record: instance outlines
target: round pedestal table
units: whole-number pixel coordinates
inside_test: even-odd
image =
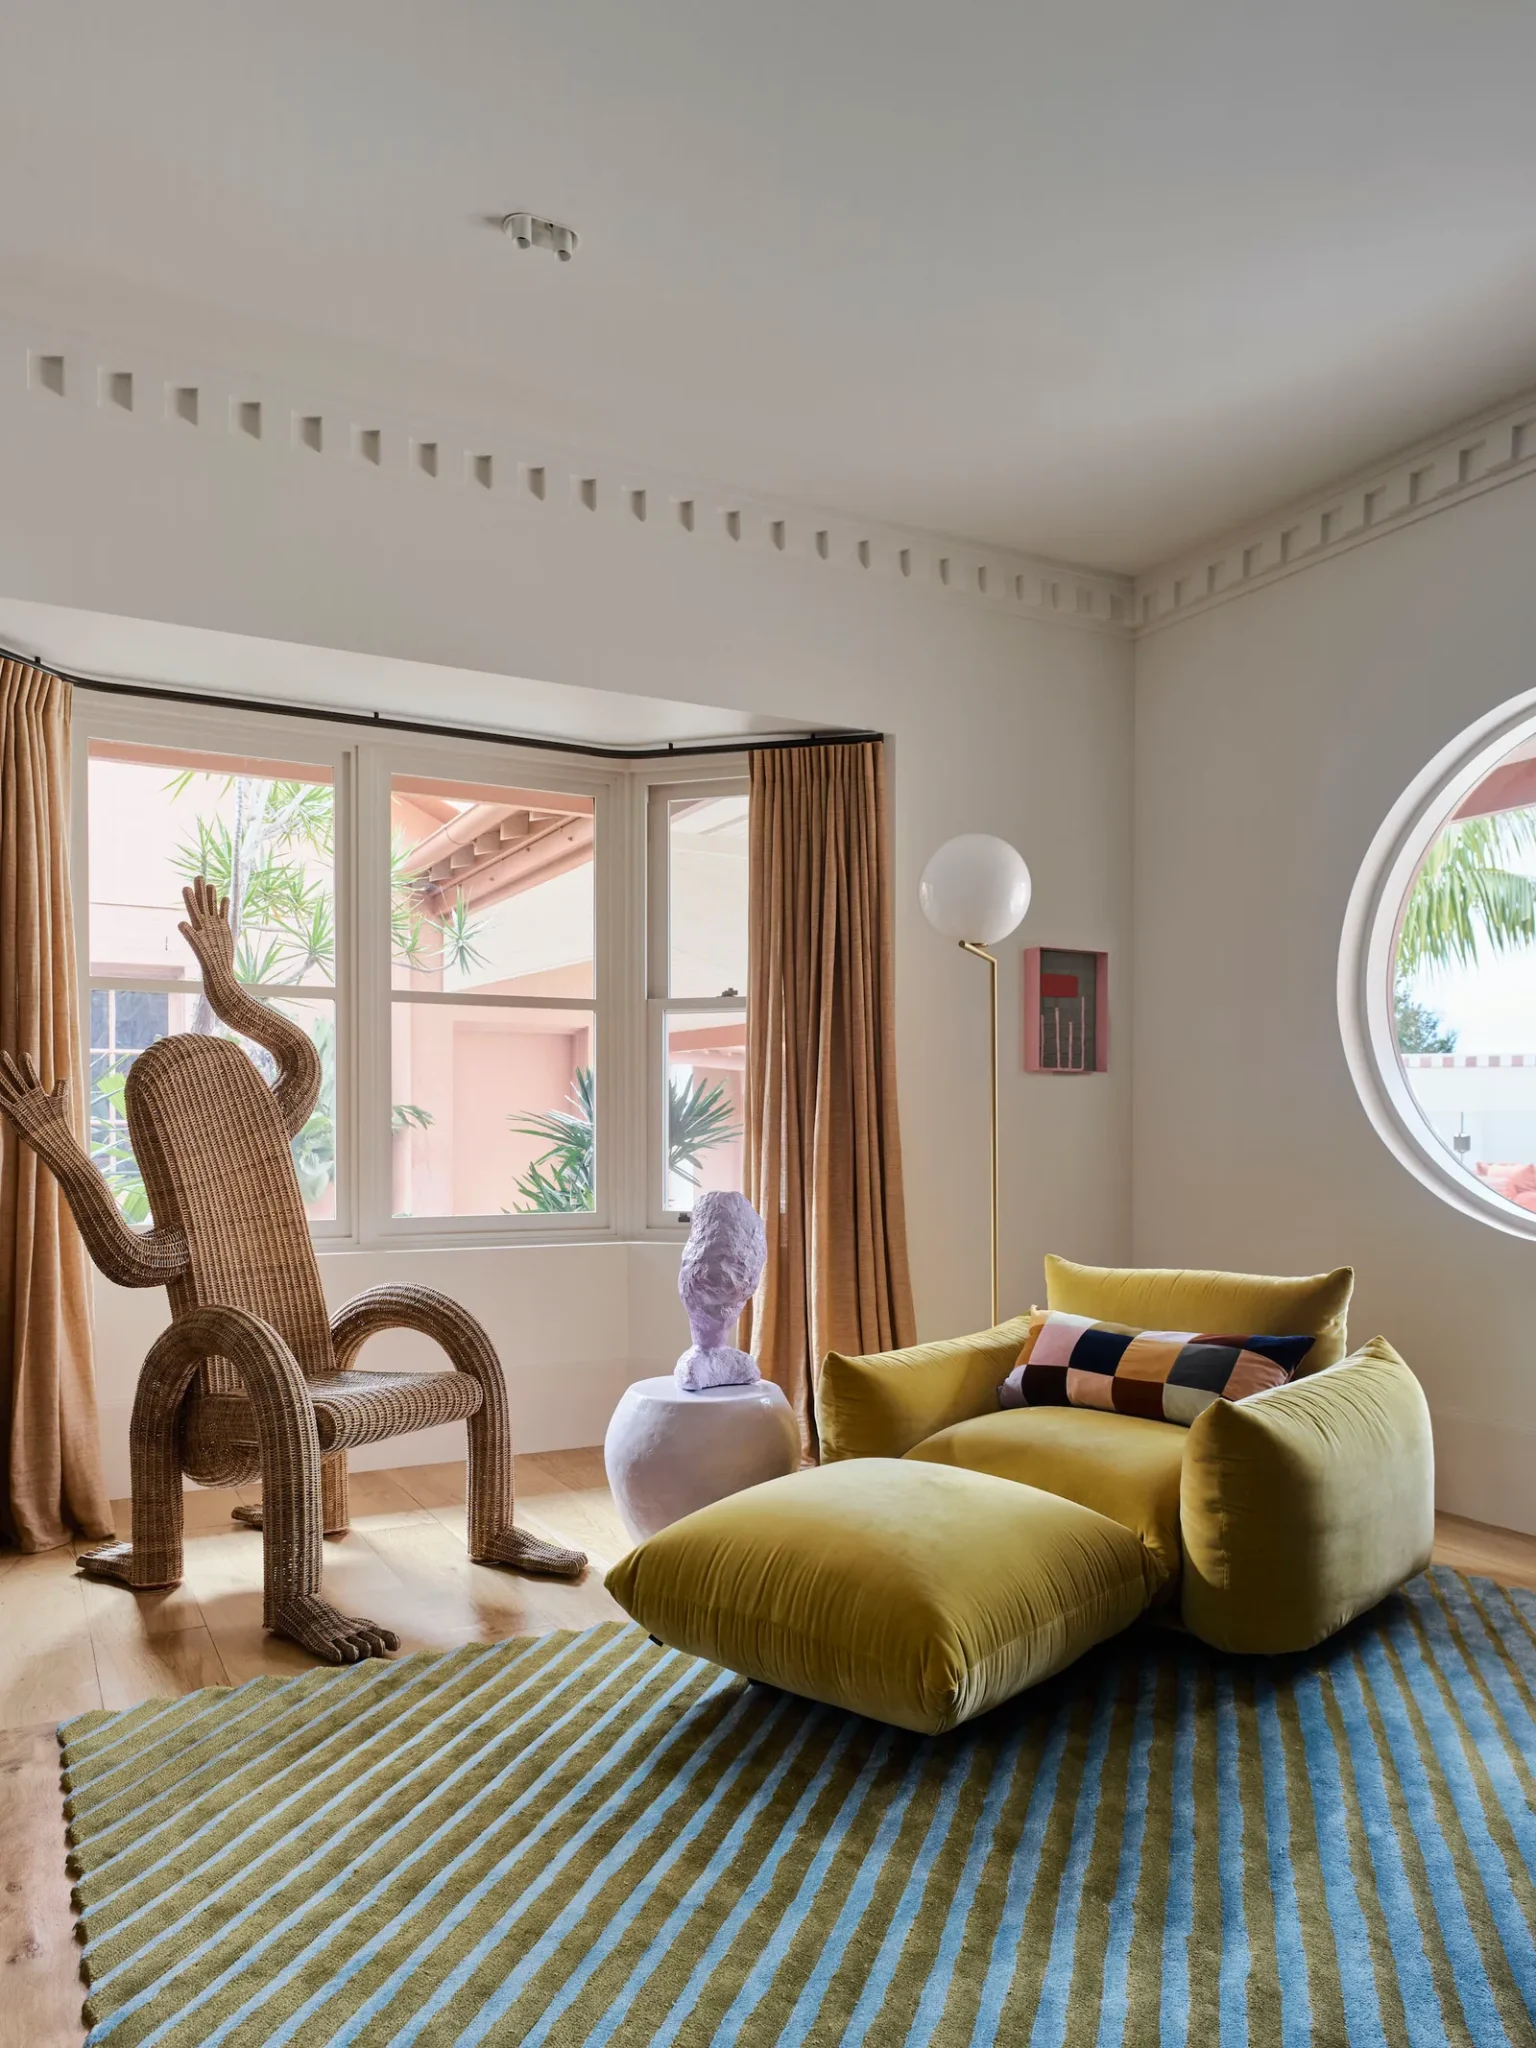
[[[802,1457],[798,1424],[781,1389],[769,1381],[689,1392],[669,1376],[635,1381],[623,1393],[605,1434],[604,1457],[610,1487],[626,1528],[637,1542],[725,1495],[796,1470]]]

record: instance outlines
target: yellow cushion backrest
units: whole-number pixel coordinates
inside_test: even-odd
[[[1274,1277],[1192,1269],[1112,1268],[1083,1265],[1049,1254],[1044,1263],[1049,1308],[1146,1329],[1180,1329],[1220,1334],[1311,1335],[1318,1340],[1301,1367],[1303,1377],[1336,1364],[1346,1355],[1346,1318],[1355,1275],[1351,1267],[1305,1277]]]

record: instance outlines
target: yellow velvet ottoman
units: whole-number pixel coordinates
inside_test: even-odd
[[[1138,1618],[1155,1596],[1162,1574],[1134,1533],[1090,1509],[1015,1481],[943,1466],[877,1457],[799,1472],[731,1495],[660,1531],[614,1565],[605,1582],[618,1603],[661,1642],[788,1691],[925,1734],[949,1729],[1049,1676]]]

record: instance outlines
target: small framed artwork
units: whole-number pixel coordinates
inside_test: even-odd
[[[1024,1068],[1027,1073],[1080,1074],[1108,1071],[1108,955],[1104,951],[1034,946],[1024,951]]]

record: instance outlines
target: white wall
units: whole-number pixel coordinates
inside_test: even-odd
[[[1368,1122],[1347,1073],[1333,994],[1344,905],[1372,837],[1395,800],[1440,748],[1484,712],[1536,686],[1536,483],[1519,480],[1143,638],[1137,646],[1135,894],[1136,1014],[1132,1248],[1137,1261],[1297,1273],[1349,1262],[1358,1268],[1352,1335],[1387,1334],[1422,1378],[1434,1410],[1442,1507],[1488,1521],[1536,1531],[1536,1267],[1530,1246],[1449,1209],[1395,1162]]]
[[[1013,839],[1033,867],[1036,901],[1023,931],[1003,948],[1003,1308],[1010,1313],[1038,1296],[1043,1251],[1118,1260],[1129,1248],[1128,977],[1131,645],[1106,629],[1016,618],[1002,609],[818,560],[674,539],[589,515],[487,507],[473,486],[406,476],[393,483],[359,461],[241,445],[238,435],[122,419],[9,382],[0,391],[0,440],[10,485],[0,496],[0,600],[16,599],[769,714],[780,723],[835,722],[888,732],[895,791],[898,1033],[910,1240],[921,1334],[970,1329],[987,1321],[985,970],[931,933],[916,909],[916,880],[929,851],[954,832],[982,828]],[[666,1367],[683,1341],[675,1289],[676,1246],[411,1255],[413,1276],[458,1290],[484,1315],[508,1363],[521,1448],[595,1441],[617,1388],[629,1374]],[[1025,941],[1109,949],[1115,1038],[1110,1074],[1069,1081],[1021,1073],[1020,948]],[[100,1289],[100,1371],[112,1485],[124,1482],[124,1430],[134,1371],[162,1303]],[[326,1289],[339,1300],[385,1275],[380,1257],[328,1256]],[[408,1442],[379,1448],[381,1463],[453,1452]],[[465,716],[434,687],[416,707],[427,718]],[[516,687],[509,684],[506,718],[517,724]]]

